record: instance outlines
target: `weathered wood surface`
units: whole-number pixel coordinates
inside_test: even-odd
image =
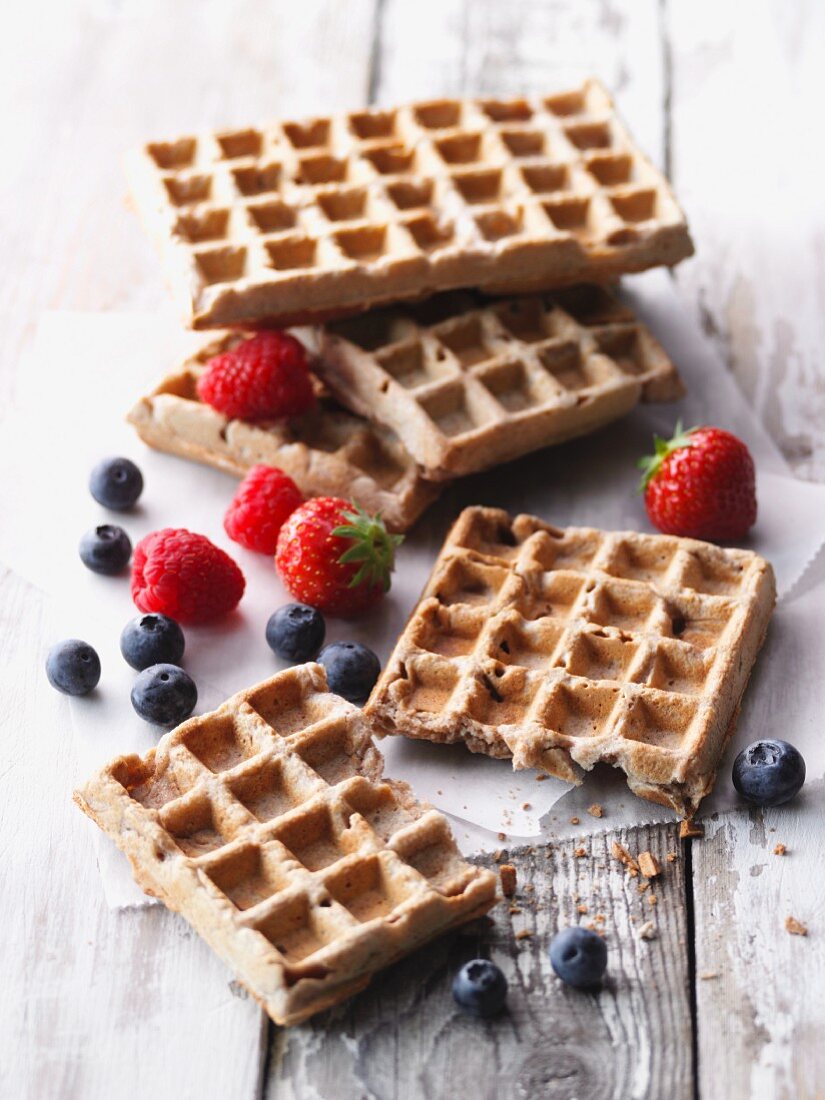
[[[689,977],[699,973],[694,989],[699,1096],[813,1097],[825,1090],[825,948],[820,856],[825,830],[811,798],[764,821],[730,814],[693,850],[693,874],[685,890],[682,861],[669,866],[655,913],[660,938],[647,943],[635,936],[646,902],[595,839],[577,859],[565,843],[545,863],[524,852],[515,856],[523,883],[533,876],[539,907],[511,919],[537,934],[515,942],[507,912],[483,939],[457,936],[397,967],[347,1009],[288,1035],[271,1029],[222,966],[180,920],[160,910],[109,913],[104,904],[86,824],[69,803],[74,764],[62,699],[42,690],[42,656],[50,637],[42,597],[16,577],[0,576],[2,894],[6,996],[0,1000],[0,1095],[14,1097],[209,1096],[322,1098],[439,1096],[680,1097],[693,1093]],[[642,145],[671,170],[694,227],[698,252],[676,278],[774,436],[801,475],[821,477],[825,467],[822,348],[825,301],[821,188],[816,137],[825,83],[821,3],[738,5],[732,0],[366,0],[259,3],[255,0],[73,0],[46,6],[19,5],[0,36],[0,86],[6,143],[0,203],[7,276],[0,304],[5,352],[0,378],[0,418],[14,415],[15,366],[43,308],[169,309],[152,253],[124,204],[119,152],[144,136],[414,96],[539,90],[595,70],[611,86]],[[571,995],[549,976],[545,932],[574,917],[573,891],[589,905],[600,893],[610,948],[611,983],[599,997]],[[511,1014],[482,1029],[454,1013],[447,988],[454,965],[478,949],[490,951],[512,978]],[[790,937],[781,925],[788,913],[809,924],[809,937]],[[656,853],[672,845],[670,831],[642,833]],[[778,840],[789,847],[785,858],[771,855]]]
[[[676,826],[625,831],[618,838],[631,854],[650,850],[662,866],[662,874],[645,889],[610,853],[613,837],[605,835],[509,852],[508,860],[517,867],[517,896],[496,906],[491,927],[449,937],[389,970],[349,1006],[326,1014],[306,1026],[274,1035],[265,1095],[273,1098],[291,1095],[356,1100],[362,1097],[391,1098],[473,1096],[481,1100],[588,1097],[667,1097],[671,1100],[691,1100],[693,1088],[684,866]],[[604,931],[609,950],[608,976],[600,993],[576,993],[554,977],[546,949],[556,930],[580,922]],[[510,986],[507,1014],[483,1024],[466,1016],[452,1003],[451,977],[464,961],[481,956],[491,958],[503,968]],[[639,931],[652,921],[654,939],[644,939]]]

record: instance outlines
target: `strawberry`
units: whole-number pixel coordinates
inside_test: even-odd
[[[644,472],[639,490],[644,492],[646,508],[651,522],[664,533],[709,540],[730,541],[743,538],[755,522],[757,513],[754,462],[746,445],[734,435],[722,429],[706,426],[685,430],[678,421],[673,439],[668,441],[654,435],[655,454],[640,460],[638,465]]]
[[[212,358],[197,383],[197,391],[200,399],[228,417],[252,421],[298,416],[314,406],[315,399],[306,353],[302,344],[287,333],[267,329],[243,341],[233,348]]]
[[[321,497],[309,500],[292,512],[281,528],[275,560],[276,566],[286,588],[294,598],[335,616],[348,617],[361,613],[377,603],[390,588],[390,575],[394,567],[395,550],[402,541],[402,536],[388,534],[379,514],[372,518],[358,506],[339,498]]]

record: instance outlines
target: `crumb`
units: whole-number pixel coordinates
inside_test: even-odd
[[[535,849],[532,845],[526,849],[527,853],[531,855],[535,854]]]
[[[501,849],[496,849],[493,854],[493,861],[497,863],[501,861],[503,853]]]
[[[706,981],[716,979],[720,977],[720,973],[716,972],[705,971],[698,974],[698,978],[703,981]]]
[[[580,846],[575,849],[573,853],[575,858],[581,858],[586,857],[587,853],[586,848]]]
[[[572,816],[569,820],[571,825],[576,825],[580,824],[580,820],[578,816]]]
[[[577,906],[577,911],[581,914],[587,913],[588,909],[587,904],[582,903]]]
[[[638,865],[642,875],[648,879],[653,878],[661,874],[661,868],[659,863],[655,856],[649,851],[643,851],[637,858]]]
[[[524,888],[525,892],[529,894],[534,892],[535,888],[534,884],[528,883]]]
[[[505,897],[511,897],[515,894],[517,878],[516,869],[512,864],[501,864],[499,870],[502,892]]]
[[[648,919],[638,930],[639,937],[645,940],[651,940],[657,937],[657,931],[653,921]]]
[[[693,838],[700,838],[704,836],[704,826],[697,824],[691,819],[684,819],[680,822],[679,833],[680,839]]]
[[[638,876],[639,868],[637,863],[626,849],[615,840],[612,844],[611,850],[613,857],[623,863],[632,877]]]
[[[784,927],[789,934],[800,936],[808,936],[808,927],[792,916],[788,916],[785,921]]]
[[[441,789],[437,789],[436,793],[440,796],[444,795],[443,794],[443,790]]]
[[[542,773],[538,773],[535,778],[537,782],[541,782],[546,780],[548,778],[547,774]]]
[[[606,919],[605,915],[601,913],[597,913],[594,918],[596,922],[604,923]]]
[[[498,839],[502,841],[506,840],[506,834],[503,832],[499,832],[497,835]]]
[[[651,906],[655,906],[658,902],[658,897],[653,894],[649,894],[647,898],[647,903]]]
[[[603,807],[598,803],[594,803],[587,808],[587,813],[591,816],[595,818],[602,818],[603,814]]]
[[[532,808],[531,803],[525,801],[522,805],[522,809],[526,811],[530,810]]]
[[[646,880],[638,884],[637,889],[640,894],[644,893],[651,886],[650,882]]]
[[[509,913],[512,915],[516,915],[521,914],[523,910],[517,905],[511,905],[509,908]]]
[[[525,940],[523,939],[531,938],[533,934],[531,930],[527,929],[520,929],[515,935],[515,940]]]
[[[782,843],[778,843],[773,850],[775,855],[782,856],[786,855],[787,851],[786,846]]]
[[[673,852],[668,852],[666,858],[669,863],[672,863],[676,861],[678,857],[677,853]]]

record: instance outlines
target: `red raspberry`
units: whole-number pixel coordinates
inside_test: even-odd
[[[708,540],[733,541],[743,538],[756,521],[757,510],[754,463],[747,446],[734,435],[722,429],[706,426],[685,431],[679,422],[671,441],[655,437],[655,454],[638,462],[643,471],[642,487],[648,514],[653,524],[665,533]]]
[[[243,575],[233,560],[205,536],[182,529],[165,528],[149,534],[138,543],[133,554],[131,592],[134,603],[143,612],[164,614],[182,623],[200,623],[220,617],[235,608],[244,592],[245,582]]]
[[[264,465],[256,465],[249,470],[240,485],[225,515],[224,527],[230,538],[251,550],[274,555],[281,527],[289,515],[303,503],[303,496],[294,481],[280,469]]]
[[[315,399],[305,349],[296,339],[285,333],[273,330],[260,332],[230,350],[211,359],[197,385],[198,395],[203,401],[230,418],[253,420],[298,416],[313,407]]]

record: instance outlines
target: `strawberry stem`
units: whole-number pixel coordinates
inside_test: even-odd
[[[354,502],[352,510],[341,513],[347,522],[333,529],[331,535],[352,540],[352,545],[337,559],[341,564],[360,563],[359,567],[349,584],[350,589],[365,584],[371,587],[381,587],[386,592],[390,587],[390,577],[395,565],[395,551],[403,541],[403,536],[389,534],[379,513],[372,517]]]
[[[685,431],[680,418],[675,425],[673,437],[668,440],[654,434],[654,454],[643,457],[637,461],[637,466],[643,471],[637,491],[640,493],[644,491],[649,483],[656,474],[667,457],[675,451],[682,448],[692,446],[690,435],[697,430],[696,426]]]

